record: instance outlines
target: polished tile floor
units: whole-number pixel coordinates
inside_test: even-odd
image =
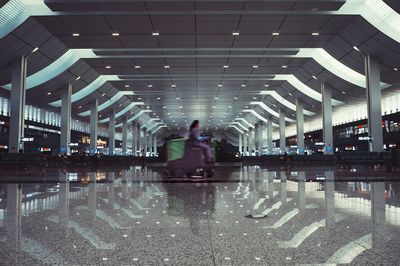
[[[366,265],[399,265],[400,249],[400,182],[396,182],[396,175],[386,176],[363,169],[338,170],[327,167],[268,169],[255,166],[225,165],[217,167],[215,177],[207,180],[163,178],[160,173],[162,167],[134,167],[129,170],[117,170],[113,172],[71,172],[49,173],[45,178],[33,176],[29,182],[7,181],[0,182],[0,265],[40,265],[44,264],[97,265],[282,265],[290,264],[305,265],[332,265],[343,264]]]

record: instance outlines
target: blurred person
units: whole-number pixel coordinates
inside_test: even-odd
[[[209,137],[207,137],[201,136],[200,125],[199,120],[194,120],[190,126],[189,131],[189,139],[193,144],[194,145],[201,148],[205,157],[206,161],[206,163],[212,163],[213,159],[211,150],[210,146],[202,142],[209,139]]]

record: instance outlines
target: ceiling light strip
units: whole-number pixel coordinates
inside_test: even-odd
[[[270,114],[278,118],[279,118],[279,113],[273,110],[264,103],[260,101],[254,101],[249,103],[251,104],[249,105],[255,105],[259,106]],[[287,117],[285,117],[285,121],[293,123],[296,121]],[[248,110],[243,110],[246,111]]]
[[[231,125],[229,126],[228,127],[236,129],[239,133],[243,134],[245,133],[234,125]]]
[[[272,97],[276,100],[281,104],[294,111],[296,111],[296,105],[287,100],[275,91],[269,90],[265,90],[260,92],[261,95],[268,95]],[[316,114],[316,113],[304,109],[304,114],[310,116],[312,116]]]

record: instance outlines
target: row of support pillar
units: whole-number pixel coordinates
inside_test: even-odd
[[[23,153],[24,145],[25,113],[24,106],[25,108],[27,65],[27,56],[22,56],[12,65],[11,86],[11,92],[10,103],[11,107],[10,114],[9,149],[9,153]],[[70,154],[71,132],[71,109],[72,83],[68,83],[65,87],[62,88],[61,107],[60,152]],[[97,150],[98,128],[98,99],[95,99],[90,109],[90,154],[95,154]],[[115,109],[113,109],[109,122],[109,154],[112,155],[115,153]],[[132,125],[132,150],[141,152],[142,148],[141,138],[137,136],[140,131],[140,124],[135,122]],[[127,117],[123,118],[122,141],[122,154],[128,154],[128,126]],[[149,142],[150,152],[157,155],[157,135],[151,135],[152,141]],[[143,147],[148,147],[147,142],[145,142]],[[147,133],[145,135],[147,139]]]
[[[158,155],[157,154],[157,134],[151,134],[145,127],[141,129],[140,123],[133,122],[131,126],[132,139],[131,146],[133,154],[139,155],[150,153],[154,156]],[[109,154],[112,155],[115,153],[115,111],[110,118],[109,133]],[[122,154],[127,155],[128,153],[128,121],[127,117],[124,117],[122,123]]]
[[[241,132],[239,135],[239,152],[241,153],[248,154],[253,152],[258,152],[259,154],[264,153],[264,148],[267,147],[267,151],[270,155],[273,151],[272,128],[272,121],[269,117],[266,123],[262,122],[255,124],[254,129],[250,129],[246,132],[242,134]]]
[[[11,86],[11,97],[10,102],[11,106],[10,117],[9,146],[9,152],[14,153],[23,152],[24,124],[25,92],[27,71],[27,56],[22,56],[12,65]],[[381,125],[382,121],[381,106],[380,67],[379,62],[368,54],[365,57],[365,69],[367,93],[368,123],[368,127],[370,140],[369,151],[382,151],[383,147],[383,134]],[[334,153],[332,122],[332,95],[331,90],[321,83],[322,103],[323,129],[323,140],[325,147],[325,154],[330,154]],[[62,98],[61,117],[61,125],[60,150],[69,153],[69,146],[71,135],[71,105],[72,85],[70,82],[63,90]],[[251,128],[248,133],[243,136],[241,151],[250,150],[259,150],[264,144],[260,142],[260,129],[264,133],[264,126],[257,125],[254,131]],[[96,153],[98,132],[98,100],[95,99],[90,111],[90,154]],[[300,154],[304,153],[304,117],[302,104],[297,99],[296,108],[298,150]],[[135,140],[135,150],[141,150],[149,151],[147,148],[153,146],[152,150],[153,154],[157,147],[151,141],[147,141],[147,132],[139,132],[141,127],[137,125],[133,127],[137,137],[141,133],[143,141]],[[280,137],[279,146],[282,152],[286,151],[285,116],[284,112],[280,109],[279,114],[279,131]],[[115,111],[114,109],[110,119],[110,154],[113,154],[115,149]],[[271,119],[267,119],[267,146],[270,152],[272,148],[272,123]],[[128,132],[126,117],[123,122],[123,152],[127,153],[128,148],[127,144]]]
[[[379,152],[383,150],[383,139],[381,102],[380,71],[380,66],[379,62],[368,54],[365,57],[365,69],[367,93],[368,122],[369,142],[369,151]],[[324,154],[334,154],[333,135],[332,100],[332,91],[322,81],[321,85],[322,105],[323,139],[324,147]],[[251,130],[243,134],[239,133],[239,153],[254,150],[260,150],[264,147],[260,137],[265,131],[261,123],[255,124],[255,142],[252,138],[253,135]],[[304,138],[304,110],[303,105],[299,99],[296,99],[296,124],[297,146],[298,154],[304,154],[305,149]],[[287,148],[286,144],[285,123],[285,114],[283,110],[279,110],[279,147],[282,153],[286,152]],[[272,121],[268,117],[266,130],[267,134],[267,141],[268,153],[272,154]],[[246,141],[249,136],[249,143]],[[254,149],[252,145],[255,145]]]

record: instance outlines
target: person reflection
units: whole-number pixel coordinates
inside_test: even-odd
[[[210,183],[188,184],[168,183],[164,183],[163,185],[167,193],[168,201],[168,208],[167,212],[169,216],[183,217],[189,220],[191,232],[195,235],[200,235],[200,223],[201,219],[206,220],[208,215],[213,214],[215,210],[215,186]]]

